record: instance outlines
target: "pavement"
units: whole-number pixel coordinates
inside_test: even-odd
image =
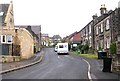
[[[0,70],[3,70],[1,71],[0,72],[1,74],[5,73],[16,70],[20,69],[31,66],[32,65],[36,64],[42,61],[44,52],[41,50],[41,51],[35,54],[34,55],[34,56],[28,59],[17,62],[5,63],[0,63],[2,66],[1,68],[0,66]]]

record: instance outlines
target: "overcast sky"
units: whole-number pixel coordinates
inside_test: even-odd
[[[120,0],[12,0],[13,1],[14,11],[14,15],[15,25],[41,25],[42,29],[42,33],[48,33],[50,37],[51,36],[54,36],[52,35],[58,34],[63,37],[72,33],[76,31],[79,31],[92,20],[92,15],[96,14],[97,13],[99,17],[100,13],[100,10],[101,4],[105,4],[108,11],[109,10],[113,10],[118,7],[118,3]],[[9,3],[11,0],[0,0],[0,3]]]

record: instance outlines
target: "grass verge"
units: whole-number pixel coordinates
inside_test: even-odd
[[[97,59],[98,58],[97,54],[79,54],[76,52],[71,52],[71,54],[75,54],[79,56],[83,56],[89,58]]]

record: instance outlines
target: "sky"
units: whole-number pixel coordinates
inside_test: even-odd
[[[118,3],[120,0],[0,0],[0,3],[10,3],[10,1],[13,1],[14,19],[15,26],[16,25],[41,25],[41,32],[49,34],[49,36],[58,35],[59,35],[62,37],[64,37],[73,33],[76,31],[79,31],[92,20],[92,16],[96,14],[99,16],[100,16],[100,10],[101,4],[105,4],[106,7],[108,11],[111,10],[115,10],[113,9],[118,8]]]

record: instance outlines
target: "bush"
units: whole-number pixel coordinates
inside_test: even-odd
[[[89,47],[87,44],[83,46],[82,47],[82,51],[83,49],[85,53],[88,53]]]
[[[116,54],[117,46],[116,48],[116,43],[114,42],[110,44],[110,54]]]

